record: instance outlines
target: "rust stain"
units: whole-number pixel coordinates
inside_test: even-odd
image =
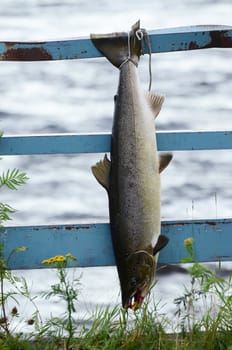
[[[15,44],[14,42],[5,42],[5,44],[7,48],[7,50],[11,49]]]
[[[36,47],[28,48],[14,48],[15,43],[6,43],[7,49],[7,50],[2,56],[1,60],[6,60],[13,61],[17,60],[18,61],[29,61],[48,60],[53,60],[53,59],[52,55],[47,52],[44,48],[34,48]]]
[[[228,31],[226,30],[224,31],[217,31],[210,33],[210,34],[212,45],[217,47],[224,48],[231,48],[232,46],[232,39],[229,35],[228,37]]]
[[[219,260],[227,259],[231,259],[232,256],[230,255],[221,255],[219,256],[213,256],[213,259],[218,261]]]
[[[162,226],[164,227],[173,226],[182,226],[198,225],[202,226],[206,225],[213,226],[218,226],[220,224],[224,225],[227,224],[232,224],[232,221],[197,221],[191,222],[191,221],[189,222],[174,222],[176,223],[170,222],[162,222]]]
[[[199,49],[200,47],[197,43],[196,41],[191,41],[189,44],[189,48],[190,50]]]
[[[65,226],[65,230],[73,230],[75,228],[72,226]]]
[[[210,222],[212,221],[206,221],[205,224],[208,225],[213,226],[217,226],[218,223],[214,221]]]
[[[232,223],[232,221],[228,220],[224,220],[222,221],[218,221],[220,222],[214,221],[210,222],[212,221],[206,221],[205,224],[213,226],[216,226],[220,224],[224,225],[227,224],[231,225]]]
[[[210,48],[214,47],[221,48],[232,48],[232,38],[228,30],[214,30],[209,33],[210,38],[210,42],[204,46],[200,44],[200,45],[196,42],[198,41],[191,41],[189,44],[189,50],[192,50],[204,48]],[[205,32],[200,33],[205,36],[206,32]],[[197,33],[194,34],[197,35]]]
[[[96,228],[96,225],[94,225],[90,224],[92,225],[88,225],[78,226],[74,225],[58,226],[60,225],[55,226],[41,227],[33,227],[33,231],[51,230],[52,231],[61,231],[65,230],[67,231],[76,230],[89,229]]]
[[[163,223],[162,221],[162,226],[164,227],[168,226],[166,227],[170,226],[174,227],[172,226],[185,226],[190,224],[185,222],[180,222],[172,223],[174,222],[168,223],[163,222],[165,223]]]
[[[86,229],[90,229],[96,227],[91,225],[86,225],[84,226],[77,226],[79,227],[75,226],[65,226],[64,229],[67,230],[73,230]]]

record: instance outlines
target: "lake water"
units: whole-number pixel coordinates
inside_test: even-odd
[[[114,104],[113,99],[118,84],[118,71],[104,59],[90,59],[55,62],[34,62],[30,63],[4,62],[0,63],[0,129],[7,135],[62,133],[102,132],[111,130]],[[132,24],[140,18],[142,28],[151,29],[200,24],[231,24],[232,3],[228,0],[218,1],[209,0],[153,1],[121,1],[113,2],[109,0],[89,1],[67,0],[2,0],[0,12],[0,40],[37,40],[60,39],[105,32],[128,30]],[[27,225],[42,224],[104,222],[108,221],[108,203],[106,194],[93,177],[89,168],[103,156],[95,153],[94,155],[5,157],[1,162],[2,170],[15,167],[26,172],[30,179],[27,185],[16,192],[1,191],[1,200],[18,209],[10,225]],[[153,90],[165,95],[165,102],[157,123],[157,130],[231,130],[232,105],[231,100],[232,83],[231,60],[231,50],[213,49],[198,51],[160,54],[152,55]],[[198,218],[231,217],[232,179],[232,151],[175,152],[173,161],[162,176],[162,218]],[[82,269],[82,292],[80,298],[80,309],[85,310],[98,304],[117,303],[120,299],[117,275],[114,267],[104,268]],[[160,275],[155,291],[158,300],[161,296],[169,311],[173,309],[172,299],[181,293],[182,286],[187,280],[185,275],[177,272],[167,275]],[[47,289],[53,281],[53,271],[18,271],[33,282],[33,294]],[[143,57],[139,66],[139,74],[145,91],[148,86],[148,57]],[[56,302],[48,307],[55,312],[61,310],[61,305]],[[41,301],[41,308],[46,316],[48,306]]]

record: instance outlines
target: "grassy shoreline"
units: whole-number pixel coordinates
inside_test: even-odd
[[[43,293],[42,297],[49,300],[56,297],[66,305],[65,312],[59,316],[52,316],[47,320],[43,321],[35,301],[36,297],[31,297],[25,278],[15,277],[12,272],[7,270],[7,264],[1,258],[0,275],[1,290],[0,295],[2,309],[0,320],[0,350],[111,350],[115,349],[128,350],[136,349],[155,350],[232,350],[232,272],[227,279],[219,276],[212,270],[196,261],[193,246],[194,240],[189,237],[184,243],[188,255],[182,259],[181,263],[187,263],[190,280],[190,284],[184,288],[184,292],[179,297],[174,299],[175,314],[171,317],[163,313],[159,303],[155,303],[150,294],[146,298],[141,308],[135,311],[122,309],[121,306],[97,308],[84,325],[77,324],[78,306],[78,301],[80,286],[80,277],[70,276],[67,267],[76,259],[70,252],[63,256],[57,256],[44,260],[43,263],[53,267],[59,281],[51,286],[49,292]],[[30,319],[24,320],[24,324],[32,330],[28,333],[17,332],[13,325],[17,319],[21,322],[22,306],[16,301],[19,295],[24,297],[31,305],[32,314]],[[25,247],[14,248],[13,254],[23,253]],[[6,292],[4,288],[6,280],[11,285],[11,289]],[[16,303],[17,307],[8,308],[12,300]]]
[[[232,350],[232,331],[228,329],[216,329],[215,321],[204,331],[201,330],[202,325],[195,323],[190,332],[166,333],[164,328],[165,324],[156,320],[156,315],[145,306],[135,317],[134,323],[128,327],[127,313],[118,307],[113,309],[108,308],[97,313],[92,321],[92,326],[88,328],[83,327],[78,337],[74,336],[68,343],[68,338],[55,335],[37,335],[32,339],[27,339],[20,335],[10,335],[4,336],[0,335],[0,348],[3,350],[81,350],[106,350],[115,349],[130,350],[134,349],[155,350],[185,350],[189,349],[196,350]]]
[[[90,318],[88,322],[77,329],[75,317],[71,318],[71,331],[67,328],[68,322],[67,314],[59,319],[52,318],[29,334],[23,334],[0,332],[0,350],[109,350],[113,349],[130,350],[134,349],[155,350],[232,350],[232,320],[231,297],[231,277],[227,280],[217,277],[213,272],[200,266],[207,275],[206,280],[202,279],[203,271],[181,297],[174,300],[176,307],[176,314],[172,319],[163,313],[149,296],[141,308],[135,312],[131,310],[126,311],[119,306],[112,307],[98,308]],[[200,315],[199,312],[203,301],[212,296],[218,303],[213,305],[209,301]],[[221,293],[225,302],[224,305],[220,299]],[[210,288],[205,286],[208,282]],[[172,331],[168,333],[167,328]]]

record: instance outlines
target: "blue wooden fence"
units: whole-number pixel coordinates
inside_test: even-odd
[[[109,224],[88,224],[39,226],[11,227],[5,227],[0,230],[0,237],[5,243],[4,255],[8,256],[13,249],[19,246],[26,246],[27,250],[21,254],[14,254],[10,261],[9,268],[16,269],[42,268],[41,260],[56,255],[61,255],[65,252],[71,252],[78,257],[78,266],[103,266],[115,264],[110,235]],[[178,263],[185,254],[183,246],[183,239],[194,236],[196,257],[200,261],[232,261],[232,217],[231,219],[162,221],[162,233],[170,237],[170,242],[165,249],[161,251],[159,261],[163,263]],[[0,139],[0,155],[59,154],[84,153],[93,153],[110,152],[111,134],[105,133],[103,134],[62,134],[31,136],[5,136]],[[148,32],[151,44],[152,53],[202,49],[217,47],[224,48],[232,48],[232,27],[224,26],[193,26],[168,29],[161,29]],[[100,57],[101,53],[97,51],[88,37],[69,40],[41,42],[0,42],[0,61],[29,61],[75,59]],[[163,151],[172,150],[176,151],[193,150],[213,150],[232,149],[232,131],[223,131],[189,132],[157,132],[158,150]]]

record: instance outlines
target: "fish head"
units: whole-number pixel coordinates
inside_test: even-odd
[[[130,308],[134,310],[140,307],[146,295],[147,294],[154,279],[156,261],[152,255],[145,251],[138,251],[131,254],[127,259],[124,269],[123,279],[121,279],[122,303],[124,308]]]

